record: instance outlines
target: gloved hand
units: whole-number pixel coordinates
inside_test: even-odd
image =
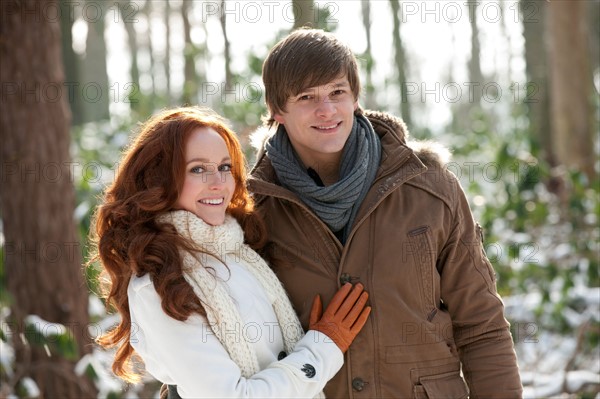
[[[334,296],[323,314],[320,294],[315,296],[312,306],[309,321],[309,329],[322,332],[334,341],[344,354],[345,353],[365,323],[371,310],[371,306],[365,307],[368,297],[368,293],[363,290],[363,285],[359,283],[353,287],[351,283],[347,283],[338,290]]]

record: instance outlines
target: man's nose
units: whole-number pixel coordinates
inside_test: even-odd
[[[319,102],[317,109],[317,114],[320,116],[326,117],[335,114],[335,113],[337,109],[335,102],[331,99],[329,98],[325,98],[325,99]]]

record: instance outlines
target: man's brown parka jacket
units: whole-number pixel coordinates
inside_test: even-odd
[[[522,391],[509,325],[503,314],[504,307],[496,291],[494,271],[484,252],[481,229],[474,221],[468,203],[457,179],[445,166],[444,150],[432,143],[407,143],[407,132],[403,121],[387,114],[365,111],[382,142],[382,158],[374,184],[362,204],[346,243],[342,245],[322,221],[291,192],[280,186],[268,157],[261,151],[247,184],[266,223],[269,243],[265,254],[287,290],[304,328],[308,327],[309,312],[315,294],[321,294],[325,306],[344,281],[361,282],[369,293],[372,312],[366,324],[346,354],[343,369],[326,385],[325,394],[330,398],[520,398]]]

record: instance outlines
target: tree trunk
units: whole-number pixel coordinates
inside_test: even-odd
[[[313,19],[313,0],[292,0],[292,4],[294,17],[294,22],[293,29],[297,29],[304,26],[308,26],[315,27]]]
[[[150,75],[151,89],[149,95],[149,101],[144,100],[142,104],[144,109],[140,111],[142,115],[150,115],[156,107],[157,101],[156,74],[156,64],[154,54],[154,48],[152,40],[152,9],[153,1],[146,1],[142,10],[142,11],[146,16],[148,22],[147,25],[147,32],[143,37],[146,41],[146,42],[150,65],[148,71],[149,77]]]
[[[390,5],[392,10],[393,26],[394,59],[397,72],[397,77],[401,95],[401,104],[400,109],[401,115],[404,121],[410,128],[412,125],[412,120],[410,112],[410,105],[408,100],[407,89],[406,58],[401,37],[400,26],[401,17],[400,13],[399,0],[390,0]]]
[[[62,57],[65,70],[65,80],[68,85],[74,85],[81,81],[80,76],[80,57],[74,52],[72,44],[72,29],[75,18],[70,13],[70,7],[72,3],[67,0],[60,0],[61,18]],[[72,117],[71,121],[72,125],[80,125],[84,120],[84,111],[79,89],[74,96],[68,98]]]
[[[184,51],[184,74],[183,97],[182,99],[183,103],[188,105],[197,103],[196,99],[197,91],[197,80],[195,68],[195,59],[196,51],[195,46],[191,39],[191,25],[189,21],[188,15],[190,12],[190,5],[194,3],[183,1],[181,8],[181,12],[183,24],[185,44]]]
[[[166,103],[170,106],[172,102],[171,91],[171,81],[170,77],[171,73],[170,68],[170,12],[170,0],[165,0],[164,3],[165,9],[164,14],[165,32],[165,53],[164,66],[165,70],[166,92]]]
[[[225,72],[225,86],[227,89],[231,88],[232,83],[231,60],[230,47],[230,43],[228,39],[226,26],[227,26],[226,16],[226,12],[221,12],[220,17],[220,23],[222,31],[224,43],[224,50]],[[225,11],[225,0],[222,0],[221,5],[221,9]]]
[[[588,18],[589,36],[590,60],[592,64],[592,71],[597,71],[600,67],[600,23],[597,22],[600,20],[600,0],[586,1],[588,10],[587,11]]]
[[[130,104],[130,108],[135,111],[139,109],[140,101],[139,97],[140,89],[140,75],[138,63],[138,52],[137,33],[134,25],[135,19],[131,16],[131,12],[137,10],[130,0],[127,0],[122,2],[119,6],[121,17],[127,33],[129,52],[131,56],[131,62],[130,71],[132,87],[123,87],[122,90],[125,91],[128,96],[127,100]]]
[[[540,144],[543,158],[549,165],[556,166],[555,156],[553,152],[553,146],[550,128],[550,100],[548,94],[549,83],[546,46],[545,41],[547,4],[546,0],[521,0],[519,5],[523,19],[523,33],[525,41],[525,53],[527,80],[527,85],[523,89],[524,102],[528,110],[530,129],[531,133]]]
[[[5,239],[4,250],[7,285],[11,298],[11,324],[16,355],[16,374],[10,384],[15,384],[20,377],[31,377],[37,384],[44,398],[70,398],[95,397],[96,393],[90,381],[74,374],[74,360],[68,360],[50,346],[47,351],[40,347],[40,335],[24,327],[24,318],[29,315],[36,315],[50,323],[60,323],[70,328],[80,356],[90,352],[90,340],[88,336],[88,294],[82,271],[81,250],[73,217],[75,202],[69,155],[69,134],[70,116],[64,88],[64,75],[61,57],[60,22],[49,19],[43,12],[52,0],[0,1],[2,23],[0,27],[0,77],[4,87],[0,117],[0,134],[2,165],[2,193],[0,201]],[[40,322],[37,329],[48,333],[57,330],[53,326]]]
[[[467,2],[471,32],[471,57],[468,63],[468,75],[471,83],[474,84],[475,89],[473,91],[473,104],[479,105],[481,100],[482,88],[484,84],[480,63],[480,53],[479,32],[477,24],[477,6],[479,2],[475,0],[468,0]]]
[[[372,80],[372,71],[374,64],[374,59],[372,54],[371,31],[371,15],[370,0],[361,0],[362,21],[366,36],[367,46],[364,55],[366,62],[365,69],[366,81],[364,86],[365,88],[365,108],[370,109],[375,109],[376,107],[374,96],[374,88]]]
[[[594,153],[593,136],[593,117],[591,101],[593,82],[590,68],[586,7],[586,1],[553,1],[548,4],[548,21],[550,84],[551,127],[554,149],[558,163],[585,173],[590,180],[595,181],[596,174],[594,168],[596,157]]]
[[[110,92],[107,68],[106,56],[107,52],[104,35],[105,29],[105,22],[104,18],[107,14],[110,3],[88,0],[84,3],[87,5],[85,13],[88,27],[88,31],[86,43],[86,54],[83,60],[82,81],[78,89],[81,91],[85,110],[84,114],[86,122],[96,121],[105,119],[109,119],[109,102]]]

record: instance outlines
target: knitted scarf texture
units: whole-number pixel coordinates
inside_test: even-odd
[[[236,304],[227,291],[225,280],[218,279],[210,268],[205,268],[207,258],[213,256],[224,261],[230,256],[234,256],[237,262],[241,264],[256,278],[271,301],[282,332],[285,352],[291,354],[297,342],[303,335],[302,327],[280,282],[266,263],[257,253],[244,243],[243,231],[235,218],[227,215],[224,224],[216,226],[209,225],[189,211],[175,211],[160,215],[158,222],[172,224],[180,235],[192,240],[209,254],[198,253],[193,255],[183,250],[184,276],[204,306],[211,329],[234,361],[240,368],[243,376],[248,378],[260,371],[256,353],[242,333],[243,322]],[[236,335],[230,332],[236,330]]]
[[[294,192],[334,233],[343,229],[343,241],[347,238],[359,208],[374,180],[381,158],[381,146],[379,138],[367,118],[361,115],[355,116],[351,132],[343,149],[340,167],[340,178],[338,182],[326,187],[319,186],[308,174],[306,168],[296,154],[288,137],[284,125],[279,125],[277,131],[265,144],[266,153],[282,186]]]

